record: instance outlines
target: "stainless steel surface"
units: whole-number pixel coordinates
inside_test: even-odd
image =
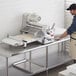
[[[32,68],[32,64],[33,64],[39,67],[43,67],[41,66],[38,64],[34,64],[36,63],[32,62],[31,57],[31,52],[33,51],[30,51],[29,54],[29,58],[28,62],[29,62],[29,71],[30,73],[35,74],[41,71],[39,71],[39,70],[35,72],[33,71],[32,70],[33,66]],[[48,65],[48,46],[50,45],[46,46],[45,45],[46,51],[46,64],[44,68],[43,66],[44,70],[46,71],[46,76],[48,76],[48,68],[49,70]],[[26,71],[27,70],[28,70],[28,69],[23,68],[23,66],[22,68],[20,64],[18,65],[13,65],[15,66],[22,69]],[[64,51],[64,46],[62,45],[62,50],[61,48],[62,52],[64,52],[63,49]],[[62,43],[63,44],[64,41],[60,42],[57,44]],[[41,48],[42,48],[42,47],[41,46]],[[59,49],[59,48],[58,47],[58,49]],[[58,51],[58,53],[59,53],[59,52]],[[22,63],[21,62],[21,64],[22,64]],[[40,70],[41,70],[41,69],[40,68]]]
[[[32,58],[32,54],[31,51],[29,52],[29,59],[24,60],[20,61],[13,64],[14,67],[21,70],[21,71],[28,72],[28,73],[33,75],[33,74],[36,74],[40,72],[46,70],[45,66],[43,66],[34,62],[31,59]],[[36,69],[34,71],[32,66],[35,65],[36,68],[39,68],[40,70],[36,71]],[[23,66],[21,66],[21,64],[24,64],[26,67]],[[27,66],[29,67],[27,68]],[[28,63],[28,65],[27,64]],[[47,59],[46,59],[47,60]],[[20,66],[19,65],[20,65]],[[20,66],[21,66],[21,67]],[[41,69],[40,68],[41,68]],[[34,72],[35,71],[35,72]]]
[[[9,57],[13,56],[24,53],[34,50],[48,46],[49,46],[63,42],[69,40],[71,38],[64,38],[64,39],[57,41],[55,41],[51,43],[43,45],[37,42],[30,44],[25,48],[20,47],[14,48],[16,47],[9,46],[5,44],[1,43],[3,44],[0,44],[0,55],[5,57]]]
[[[59,74],[57,73],[65,69],[68,64],[65,63],[67,62],[70,63],[69,64],[71,64],[74,62],[69,62],[68,61],[70,60],[68,60],[69,58],[70,57],[67,58],[65,54],[63,54],[64,56],[59,55],[59,56],[58,57],[57,53],[57,52],[50,54],[49,55],[49,65],[50,63],[49,68],[50,66],[49,71],[49,76],[57,76]],[[9,70],[9,76],[31,76],[25,72],[21,72],[23,71],[17,69],[13,67],[10,67]],[[45,62],[44,58],[46,57],[44,56],[42,57],[37,58],[34,60],[32,61],[36,61],[39,62],[40,65],[41,63],[44,64]],[[0,76],[6,76],[5,73],[4,69],[6,68],[1,68],[0,66]],[[41,72],[43,73],[36,74],[36,76],[46,76],[46,72]],[[56,59],[57,61],[57,57],[59,58],[60,57],[60,62],[57,63]],[[61,66],[57,68],[54,67],[64,64],[64,66]],[[3,62],[1,63],[0,61],[1,65],[0,63],[1,67]],[[57,66],[54,65],[55,63],[56,65]],[[66,62],[65,62],[63,61],[67,61]],[[5,59],[5,58],[4,57],[4,59]],[[5,62],[4,61],[4,63],[5,63]],[[23,66],[24,66],[24,65],[23,64]],[[53,67],[52,68],[52,66],[53,66]],[[53,68],[54,68],[54,69],[53,70]],[[50,69],[51,69],[51,70],[50,71]],[[56,72],[56,73],[55,74],[55,72]]]
[[[13,65],[15,65],[25,62],[27,62],[27,60],[23,59],[25,60],[21,60],[19,61],[14,63]]]
[[[42,67],[31,62],[31,72],[30,69],[30,65],[29,67],[30,62],[26,62],[26,64],[24,61],[23,63],[16,65],[13,66],[16,67],[16,68],[21,70],[25,72],[27,71],[28,72],[33,75],[45,70],[47,69],[43,67]],[[27,65],[25,69],[24,67],[24,63],[25,64]]]
[[[46,76],[48,76],[48,46],[46,46],[46,64],[47,65],[43,66],[34,62],[32,62],[31,58],[31,52],[29,52],[29,60],[26,61],[29,62],[29,71],[19,66],[16,65],[19,63],[19,64],[22,63],[20,62],[14,64],[15,67],[24,71],[27,71],[31,73],[31,74],[35,74],[41,71],[41,70],[36,72],[32,72],[32,63],[35,65],[39,66],[40,67],[44,68],[44,69],[46,72]],[[23,63],[24,62],[25,63],[27,62],[23,61],[22,62]]]
[[[40,48],[46,47],[46,68],[45,67],[41,67],[41,66],[34,64],[31,63],[34,66],[35,65],[37,68],[34,69],[33,71],[34,73],[33,74],[35,74],[40,72],[46,70],[47,73],[47,76],[48,76],[48,51],[47,50],[48,50],[48,46],[51,46],[51,45],[58,44],[58,43],[61,43],[70,39],[69,38],[66,38],[58,41],[56,41],[52,43],[50,43],[45,45],[41,45],[40,43],[33,43],[32,46],[30,46],[31,44],[30,45],[29,44],[27,48],[23,48],[22,47],[20,48],[19,46],[18,48],[13,47],[3,44],[0,45],[0,48],[1,50],[0,53],[1,55],[3,55],[4,57],[6,57],[6,71],[7,71],[7,74],[6,74],[8,76],[8,58],[14,56],[24,53],[30,52],[29,56],[30,56],[30,60],[31,60],[31,51],[33,51]],[[30,66],[30,71],[34,67]],[[37,72],[35,69],[39,68],[41,70],[37,70]],[[30,72],[27,69],[26,71]],[[18,68],[19,66],[16,65]],[[35,72],[34,71],[35,70]],[[20,65],[20,64],[19,65]],[[24,67],[24,66],[23,66]],[[20,68],[21,69],[21,68]],[[41,69],[40,68],[41,68]]]

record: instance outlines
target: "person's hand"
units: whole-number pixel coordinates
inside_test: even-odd
[[[55,36],[55,40],[60,40],[61,39],[60,36]]]

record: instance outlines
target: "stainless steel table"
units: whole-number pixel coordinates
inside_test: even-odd
[[[39,43],[36,43],[36,42],[28,45],[26,48],[19,47],[15,47],[9,46],[5,44],[1,43],[3,44],[0,44],[0,55],[5,57],[6,59],[6,76],[8,76],[8,67],[9,69],[8,62],[8,58],[19,55],[19,54],[23,54],[29,52],[29,59],[25,59],[19,62],[14,63],[13,66],[23,71],[29,72],[28,73],[33,75],[34,74],[38,73],[41,71],[34,73],[36,72],[32,73],[34,72],[31,72],[31,65],[32,63],[38,66],[43,68],[43,71],[46,71],[46,75],[48,76],[48,47],[52,45],[62,43],[62,45],[64,41],[65,42],[71,38],[65,38],[63,39],[62,39],[58,41],[54,41],[54,42],[43,45]],[[35,63],[31,61],[31,52],[36,50],[37,49],[44,48],[45,46],[46,50],[46,65],[45,66]],[[24,63],[25,62],[29,62],[30,64],[29,63],[30,67],[30,71],[24,69],[19,67],[18,65],[22,63]]]

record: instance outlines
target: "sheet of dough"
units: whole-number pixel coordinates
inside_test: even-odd
[[[36,41],[36,39],[33,35],[29,34],[19,34],[21,35],[12,36],[12,38],[19,40],[24,40],[28,42],[28,43],[34,41]]]

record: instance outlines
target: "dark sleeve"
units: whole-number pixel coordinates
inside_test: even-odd
[[[67,33],[70,35],[74,32],[76,31],[76,22],[73,22],[69,28],[67,29]]]

